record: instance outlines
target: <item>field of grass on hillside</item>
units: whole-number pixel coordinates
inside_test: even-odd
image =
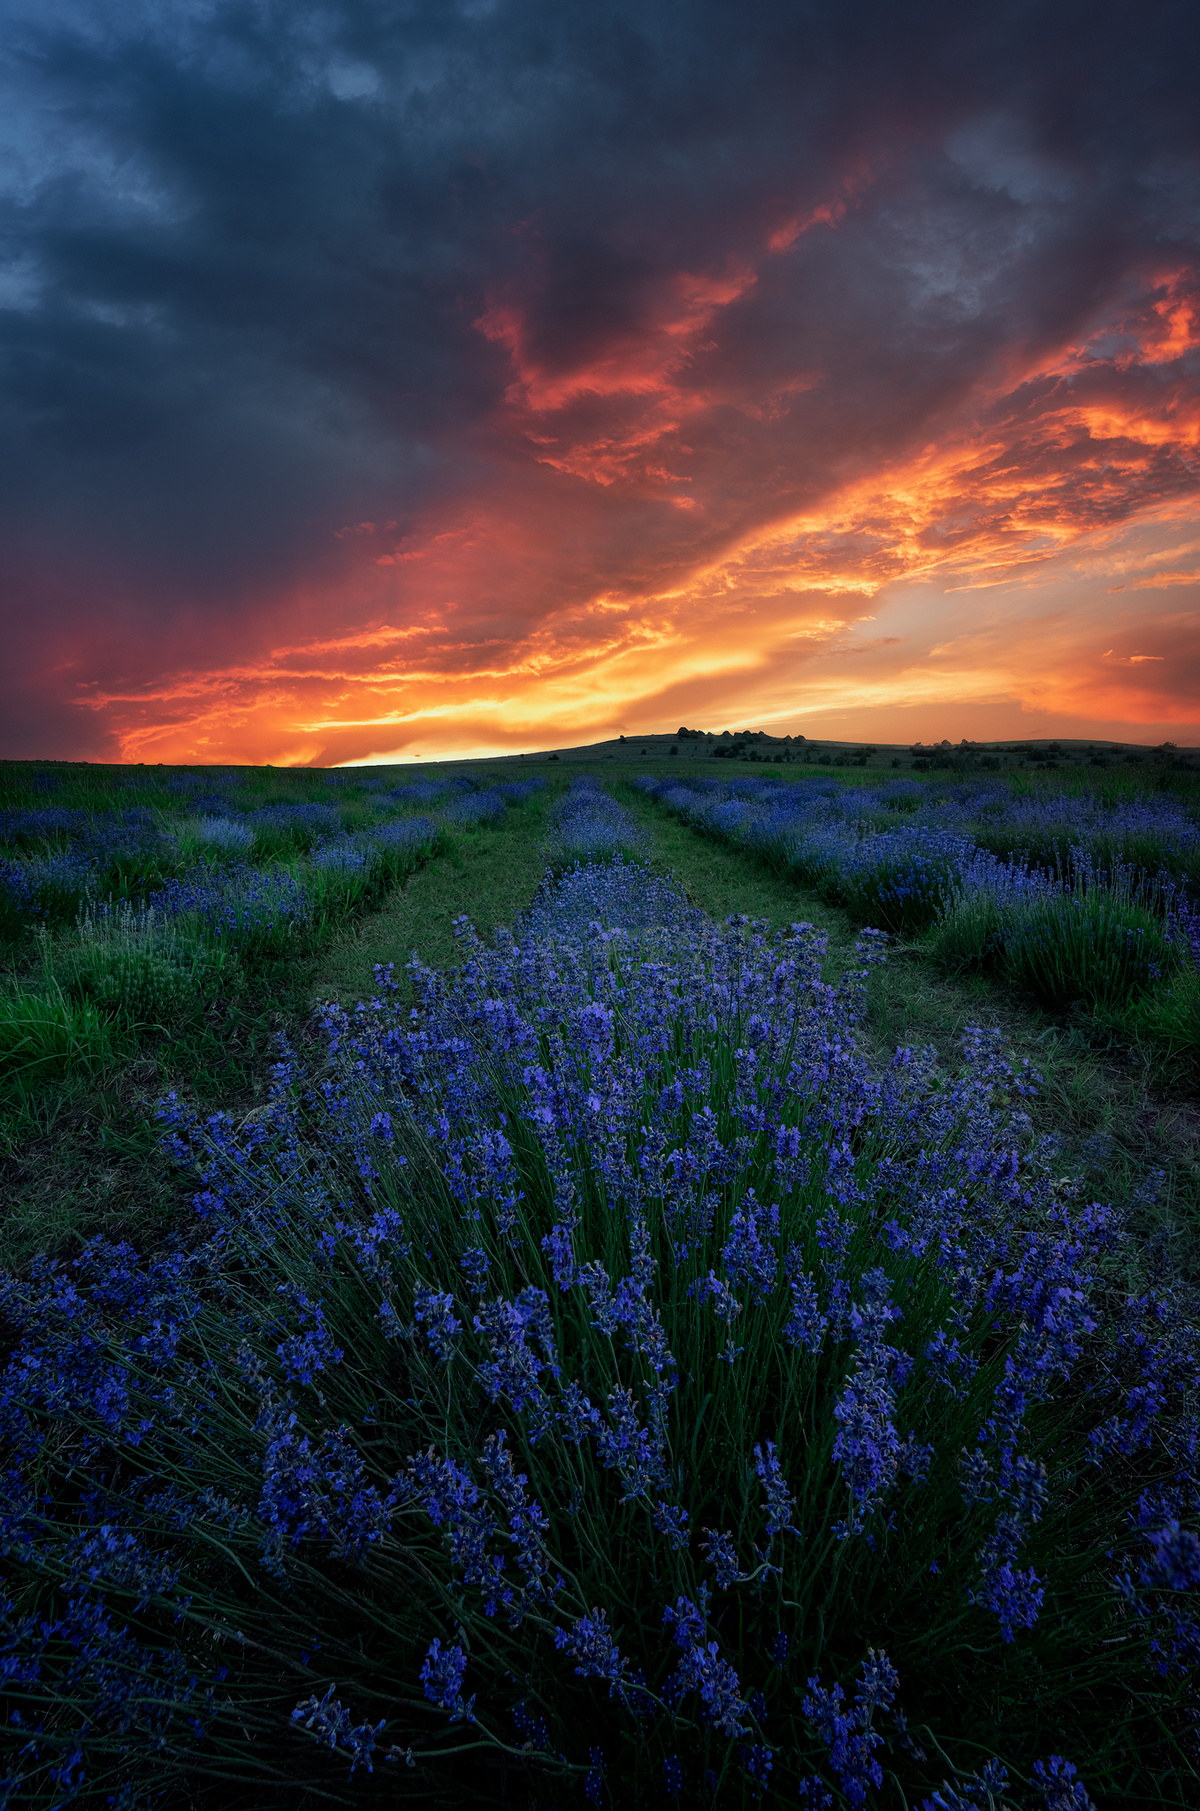
[[[6,1688],[5,1802],[14,1806],[639,1805],[661,1802],[1030,1811],[1195,1804],[1200,1498],[1195,1476],[1200,1198],[1189,1005],[1196,982],[1196,782],[1172,762],[1022,771],[860,763],[718,758],[668,739],[580,757],[335,772],[8,767],[0,807],[4,948],[0,1075],[5,1170]]]

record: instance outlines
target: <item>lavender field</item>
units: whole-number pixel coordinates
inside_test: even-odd
[[[45,1086],[176,1047],[154,1123],[184,1211],[152,1241],[78,1229],[73,1247],[14,1262],[3,1276],[5,1806],[144,1806],[792,1804],[1009,1811],[1193,1805],[1200,1793],[1194,1677],[1200,1655],[1197,1302],[1190,1278],[1148,1251],[1128,1213],[1065,1170],[1030,1067],[981,1017],[950,1064],[908,1046],[877,1061],[862,1038],[873,975],[899,940],[945,972],[978,972],[1055,1010],[1135,1015],[1182,1075],[1195,1011],[1197,829],[1176,801],[1023,800],[999,785],[644,781],[655,808],[797,879],[863,926],[849,969],[831,977],[820,930],[708,915],[655,860],[652,833],[597,782],[370,788],[369,777],[251,775],[143,801],[23,797],[6,806],[0,886],[13,958],[1,1049],[14,1116]],[[457,967],[379,966],[367,1000],[327,1004],[263,1054],[266,1094],[218,1109],[197,1081],[206,1046],[336,931],[490,818],[537,842],[546,877],[508,930],[459,930]]]

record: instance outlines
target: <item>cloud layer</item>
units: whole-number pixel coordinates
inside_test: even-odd
[[[12,22],[0,109],[10,154],[0,204],[1,585],[7,614],[3,753],[119,759],[329,761],[544,746],[692,720],[887,737],[1067,732],[1200,742],[1200,144],[1193,80],[1200,26],[1192,8],[1028,3],[984,10],[941,4],[561,6],[559,0],[115,5],[40,3]]]

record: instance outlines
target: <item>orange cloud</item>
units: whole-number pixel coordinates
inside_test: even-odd
[[[549,356],[519,299],[496,300],[475,325],[509,360],[512,376],[491,432],[490,475],[467,510],[450,507],[392,544],[370,522],[340,532],[362,552],[339,608],[360,624],[341,633],[282,636],[252,659],[92,693],[87,701],[116,725],[124,759],[332,760],[545,746],[714,711],[797,726],[821,717],[968,706],[1009,711],[1014,734],[1030,708],[1080,722],[1200,724],[1194,681],[1180,682],[1196,640],[1191,616],[1155,617],[1151,594],[1200,583],[1187,558],[1200,544],[1200,401],[1189,361],[1200,332],[1194,273],[1162,273],[1093,336],[1013,371],[999,365],[903,451],[845,462],[799,507],[784,462],[797,447],[789,411],[821,388],[819,369],[740,388],[704,365],[729,313],[755,290],[758,272],[733,260],[714,276],[683,273],[642,297],[641,314],[575,359]],[[297,590],[279,615],[321,621],[329,600]],[[904,616],[916,595],[936,600],[936,622],[912,634]],[[872,617],[881,634],[847,644],[846,630]],[[1189,652],[1181,667],[1158,637]]]
[[[790,217],[770,233],[766,242],[768,252],[777,255],[790,251],[802,236],[817,226],[835,227],[843,220],[848,210],[860,200],[883,165],[883,161],[861,158],[851,165],[834,196]]]

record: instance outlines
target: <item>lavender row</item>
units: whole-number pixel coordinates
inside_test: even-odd
[[[1095,1009],[1128,1006],[1157,991],[1186,1029],[1195,1021],[1200,917],[1191,888],[1200,833],[1174,800],[1150,799],[1104,806],[1092,798],[1024,799],[998,786],[930,788],[900,780],[879,788],[839,787],[836,782],[785,785],[759,780],[681,785],[648,777],[635,784],[685,823],[763,857],[858,918],[897,935],[921,937],[938,963],[952,971],[996,972],[1053,1009],[1081,1001]]]
[[[860,845],[874,847],[877,836],[888,836],[894,849],[923,848],[956,861],[968,847],[1018,867],[1069,877],[1079,856],[1095,870],[1123,868],[1147,879],[1164,872],[1184,881],[1200,880],[1200,827],[1183,803],[1167,795],[1105,799],[1102,794],[1052,795],[998,782],[955,784],[898,779],[875,786],[846,785],[835,780],[792,783],[760,778],[678,781],[648,777],[636,782],[644,791],[704,825],[763,849],[793,850],[813,870],[851,858]]]
[[[45,852],[0,856],[0,929],[13,937],[29,922],[71,923],[86,906],[107,899],[140,901],[162,916],[186,915],[217,934],[242,936],[246,926],[262,925],[268,942],[342,904],[394,880],[411,865],[413,853],[433,847],[444,833],[499,820],[507,808],[545,786],[540,778],[488,787],[425,784],[399,789],[405,799],[391,795],[392,815],[374,818],[364,829],[346,831],[342,811],[322,803],[279,804],[237,815],[201,815],[170,822],[146,811],[109,815],[69,811],[9,812],[0,832],[19,842],[14,820],[31,843],[39,834],[59,841]],[[397,803],[412,804],[430,795],[446,797],[436,816],[395,813]]]
[[[8,1441],[6,1686],[25,1744],[11,1766],[10,1802],[47,1806],[213,1778],[289,1804],[303,1785],[366,1803],[486,1801],[503,1766],[527,1803],[920,1804],[928,1811],[1087,1811],[1096,1795],[1157,1805],[1197,1771],[1185,1748],[1200,1640],[1195,1328],[1186,1297],[1146,1282],[1117,1216],[1082,1193],[1028,1118],[1037,1078],[972,1029],[954,1074],[912,1049],[873,1072],[855,1045],[868,973],[884,940],[867,932],[841,985],[824,984],[817,932],[709,920],[640,864],[615,860],[549,879],[512,936],[465,940],[461,973],[412,969],[415,1011],[380,970],[374,1001],[323,1013],[324,1057],[311,1068],[284,1054],[268,1111],[200,1120],[172,1098],[163,1118],[177,1160],[195,1171],[201,1237],[150,1263],[104,1242],[2,1284],[11,1342],[0,1395]]]
[[[621,857],[636,859],[644,858],[649,853],[650,839],[622,806],[590,775],[577,776],[551,809],[548,828],[548,851],[553,867],[564,868],[576,863],[604,861]]]

